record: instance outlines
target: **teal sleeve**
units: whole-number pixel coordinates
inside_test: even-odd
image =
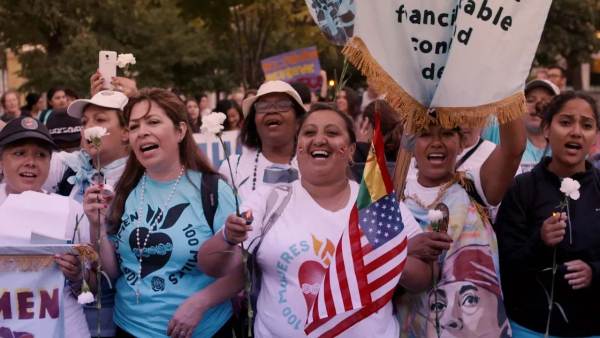
[[[236,212],[235,203],[235,199],[234,195],[233,190],[225,181],[219,179],[218,190],[218,206],[215,215],[213,224],[215,232],[220,230],[223,226],[228,216]]]
[[[496,144],[500,143],[499,123],[495,115],[488,120],[488,124],[482,132],[481,138],[489,141]]]

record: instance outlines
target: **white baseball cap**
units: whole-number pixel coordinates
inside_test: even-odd
[[[100,107],[105,108],[113,109],[123,111],[124,107],[128,102],[128,97],[121,92],[108,90],[103,90],[94,95],[91,99],[79,99],[72,102],[69,106],[67,110],[67,114],[73,117],[77,118],[81,118],[83,114],[84,109],[90,104]]]
[[[243,100],[242,105],[242,109],[244,117],[247,117],[251,109],[253,104],[261,97],[269,94],[276,93],[281,93],[286,94],[292,98],[298,105],[300,107],[304,110],[304,106],[300,97],[296,90],[289,84],[283,81],[279,80],[272,81],[268,81],[263,83],[259,88],[256,96],[250,97]]]

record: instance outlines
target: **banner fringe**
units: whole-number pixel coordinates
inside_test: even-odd
[[[53,255],[0,255],[0,272],[29,272],[38,271],[49,267],[55,263]],[[84,259],[90,262],[96,261],[98,258],[98,254],[90,245],[82,244],[82,245],[73,245],[74,250],[77,251],[79,260]]]
[[[358,37],[352,37],[343,48],[342,52],[352,64],[366,76],[378,93],[385,93],[385,99],[400,116],[405,126],[408,120],[413,123],[414,131],[422,130],[433,124],[438,124],[445,128],[466,127],[483,127],[486,123],[489,116],[495,114],[500,123],[506,123],[520,117],[526,110],[526,104],[523,92],[516,93],[504,99],[491,103],[474,107],[431,107],[437,114],[428,114],[429,109],[416,100],[392,79],[372,56],[362,39]]]

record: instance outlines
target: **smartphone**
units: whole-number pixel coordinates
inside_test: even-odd
[[[101,75],[104,80],[103,88],[105,89],[112,90],[113,88],[111,84],[112,77],[116,77],[117,57],[117,53],[114,51],[99,51],[99,61],[98,68]]]

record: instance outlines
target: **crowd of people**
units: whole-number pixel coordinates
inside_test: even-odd
[[[528,110],[523,117],[501,125],[492,117],[484,128],[442,128],[433,112],[430,125],[412,135],[403,132],[402,122],[382,94],[369,87],[362,96],[349,86],[341,89],[329,103],[302,84],[268,80],[257,89],[234,93],[210,108],[206,95],[183,97],[164,88],[138,88],[134,80],[120,77],[112,79],[113,90],[105,89],[99,72],[90,77],[90,99],[81,99],[67,88],[55,87],[45,95],[29,94],[26,106],[20,106],[20,93],[9,89],[0,99],[3,110],[0,134],[0,204],[11,194],[33,191],[69,196],[71,213],[85,215],[81,224],[67,224],[67,234],[80,227],[75,243],[90,243],[102,260],[83,270],[77,256],[68,253],[54,258],[67,282],[64,292],[65,337],[245,337],[248,324],[256,337],[304,337],[306,321],[359,193],[360,182],[377,121],[381,120],[385,157],[391,173],[401,146],[414,154],[399,208],[408,243],[408,256],[393,299],[340,334],[349,337],[515,337],[600,337],[600,312],[594,309],[600,295],[600,223],[596,214],[600,209],[600,174],[594,149],[599,135],[600,117],[596,102],[587,94],[567,90],[548,73],[546,78],[533,79],[524,86]],[[201,131],[202,117],[216,111],[225,114],[224,131],[238,131],[243,151],[231,155],[216,169],[201,152],[192,135]],[[76,304],[84,282],[101,294],[101,306]],[[107,132],[99,147],[82,136],[92,127],[104,127]],[[446,231],[437,231],[428,215],[432,209],[445,210]],[[579,182],[578,196],[567,197],[560,186],[567,177]],[[249,278],[253,286],[249,304],[240,301]],[[245,273],[249,263],[255,271],[250,278]],[[107,275],[98,279],[98,264]],[[253,257],[249,262],[243,250]]]

